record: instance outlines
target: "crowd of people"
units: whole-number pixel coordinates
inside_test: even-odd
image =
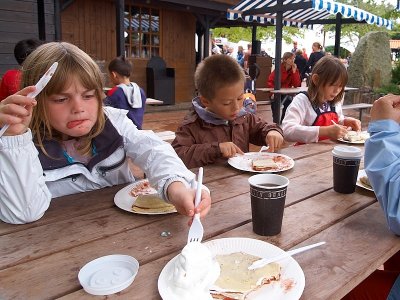
[[[0,140],[0,160],[2,164],[0,171],[0,219],[5,223],[20,224],[37,221],[45,214],[53,198],[136,181],[130,169],[127,158],[142,169],[161,197],[173,204],[179,213],[191,218],[198,212],[203,218],[211,209],[211,197],[208,188],[203,186],[200,205],[194,208],[196,177],[189,169],[215,163],[249,151],[249,143],[269,147],[268,151],[276,152],[283,146],[284,140],[298,143],[313,143],[321,140],[342,138],[349,129],[357,131],[361,129],[361,121],[344,115],[340,105],[348,79],[346,67],[340,59],[324,54],[319,43],[313,43],[313,51],[309,56],[294,43],[292,51],[283,54],[281,70],[282,87],[300,86],[303,74],[309,73],[307,91],[296,95],[287,105],[281,125],[267,122],[255,113],[244,109],[245,68],[250,49],[241,52],[240,60],[229,55],[213,55],[204,59],[197,67],[193,78],[199,95],[192,100],[192,108],[176,131],[176,137],[171,144],[141,130],[146,97],[143,89],[130,80],[133,70],[132,65],[123,57],[117,57],[108,64],[109,76],[115,86],[106,97],[103,92],[102,76],[98,66],[89,55],[74,45],[63,41],[31,45],[31,53],[23,57],[22,68],[12,84],[15,89],[0,102],[0,127],[10,124]],[[369,130],[371,137],[366,143],[365,162],[367,173],[387,220],[390,230],[400,236],[399,152],[400,134],[400,96],[388,95],[376,101],[372,109]],[[371,284],[371,277],[349,294],[347,299],[400,299],[400,255],[396,254],[385,266],[385,270],[371,275],[377,286]],[[29,97],[39,79],[55,61],[59,65],[50,81],[36,98]],[[271,72],[267,85],[273,85],[275,73]]]

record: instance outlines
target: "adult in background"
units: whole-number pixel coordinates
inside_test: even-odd
[[[365,143],[365,156],[364,158],[366,173],[385,216],[387,221],[388,227],[394,234],[400,236],[400,164],[400,96],[396,95],[387,95],[374,102],[371,112],[371,120],[368,127],[368,130],[371,136]],[[384,270],[376,270],[348,294],[342,299],[347,300],[371,299],[378,300],[382,299],[393,300],[400,299],[400,252],[398,252],[384,263]]]
[[[252,52],[252,44],[249,43],[247,46],[248,50],[244,52],[244,68],[247,72],[249,67],[248,62],[249,58]]]
[[[11,95],[16,93],[19,89],[21,78],[21,69],[13,69],[9,70],[3,75],[0,86],[0,101]],[[22,65],[28,55],[32,52],[39,46],[44,43],[37,39],[31,38],[33,39],[25,39],[18,42],[17,43],[14,48],[14,55],[16,60],[21,67]]]
[[[293,41],[293,47],[291,51],[294,55],[298,49],[297,46],[298,46],[297,41]]]
[[[285,88],[300,87],[301,85],[301,78],[300,73],[294,61],[296,56],[290,52],[285,52],[282,57],[281,72],[281,88]],[[283,120],[286,110],[289,105],[292,101],[292,96],[282,94],[281,96],[283,100],[283,108],[282,112],[281,121]],[[275,69],[269,76],[267,83],[267,87],[274,88],[275,74]],[[277,105],[278,105],[276,101],[272,101],[271,105],[272,107],[272,111],[275,111]]]
[[[320,59],[326,54],[322,51],[323,49],[322,45],[318,42],[314,42],[312,45],[312,51],[314,51],[310,54],[309,59],[307,63],[306,71],[307,73],[311,73],[312,69],[319,59]]]
[[[244,68],[244,50],[242,46],[238,46],[237,57],[237,61],[242,68]]]
[[[295,54],[295,58],[294,62],[297,66],[298,69],[300,73],[301,79],[305,78],[305,73],[307,65],[307,61],[303,56],[303,52],[301,49],[297,49],[296,53]]]
[[[307,53],[306,52],[306,48],[302,48],[302,50],[303,54],[302,54],[305,59],[306,59],[307,62],[309,58]]]

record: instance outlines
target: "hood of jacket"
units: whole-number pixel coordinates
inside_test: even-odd
[[[192,101],[193,109],[194,110],[190,117],[186,119],[186,122],[189,123],[193,122],[198,117],[199,117],[204,121],[211,124],[216,125],[228,125],[230,120],[226,120],[221,118],[216,114],[208,110],[201,104],[200,99],[199,97],[195,97]],[[239,113],[237,117],[238,118],[246,114],[246,112],[243,107]]]
[[[129,104],[132,108],[141,108],[142,106],[142,100],[141,95],[140,88],[136,83],[132,82],[128,83],[130,84],[125,84],[123,83],[118,85],[123,91]]]

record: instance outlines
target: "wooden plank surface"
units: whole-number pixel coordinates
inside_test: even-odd
[[[327,245],[295,257],[305,273],[306,285],[302,299],[339,299],[372,272],[389,257],[400,249],[399,239],[388,231],[382,211],[375,199],[374,193],[358,187],[354,194],[340,194],[333,191],[331,151],[336,143],[329,142],[286,148],[280,152],[295,159],[295,167],[281,174],[290,178],[281,234],[271,237],[265,237],[254,234],[252,228],[248,178],[255,173],[240,171],[226,164],[218,164],[206,167],[204,181],[210,190],[213,202],[211,211],[203,221],[205,231],[204,240],[232,237],[247,237],[269,242],[285,250],[323,240],[327,241]],[[0,223],[0,295],[6,299],[84,299],[95,298],[82,290],[77,277],[80,268],[93,259],[110,254],[127,254],[135,257],[141,265],[139,272],[133,284],[117,294],[98,298],[111,299],[160,299],[157,288],[157,280],[161,270],[170,259],[179,253],[186,243],[188,229],[187,218],[178,214],[155,216],[138,215],[124,211],[115,206],[113,200],[115,193],[126,185],[122,185],[91,192],[72,195],[53,200],[48,211],[42,219],[34,223],[18,226]],[[165,231],[171,233],[166,238],[160,234]]]

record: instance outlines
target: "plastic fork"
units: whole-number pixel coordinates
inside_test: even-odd
[[[28,94],[27,97],[34,98],[41,92],[50,80],[52,77],[58,66],[58,62],[54,62],[51,66],[46,72],[39,80],[36,84],[35,87],[36,87],[35,91]],[[0,137],[3,135],[10,125],[9,124],[5,124],[1,129],[0,127]]]
[[[200,215],[198,212],[194,217],[191,226],[189,230],[187,243],[194,242],[201,242],[203,237],[204,231],[203,225],[202,224],[200,220]],[[197,180],[197,186],[194,206],[196,207],[199,205],[201,197],[201,193],[203,176],[203,169],[201,166],[199,169]]]

